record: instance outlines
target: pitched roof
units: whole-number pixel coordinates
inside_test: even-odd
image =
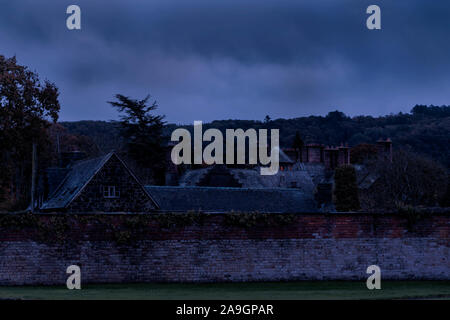
[[[293,187],[297,188],[301,191],[309,194],[313,194],[315,186],[310,176],[304,171],[280,171],[274,175],[261,175],[259,169],[229,169],[234,176],[244,188],[289,188]]]
[[[282,149],[278,149],[279,151],[279,163],[288,163],[292,164],[295,163]]]
[[[205,168],[194,169],[188,170],[180,177],[179,181],[179,185],[182,186],[194,186],[198,183],[199,183],[202,178],[210,171],[213,166],[209,166]]]
[[[48,200],[43,204],[44,205],[40,208],[44,210],[66,208],[84,188],[91,180],[94,176],[107,162],[112,156],[117,157],[133,178],[137,180],[135,176],[120,158],[113,152],[101,157],[80,161],[75,163],[55,191],[50,195]],[[154,203],[155,202],[150,195],[149,196],[144,187],[144,190]]]
[[[304,192],[313,194],[316,182],[311,175],[309,171],[305,170],[280,171],[274,175],[261,175],[258,167],[251,169],[243,169],[227,168],[236,180],[241,184],[243,188],[290,188],[294,186]],[[189,170],[181,177],[179,182],[180,186],[197,186],[203,177],[208,174],[213,166],[199,169]]]
[[[296,189],[278,188],[237,188],[215,187],[190,187],[168,186],[144,186],[159,204],[161,210],[168,211],[179,211],[200,210],[206,212],[263,212],[280,213],[317,212],[317,207],[315,201],[308,195],[301,191]]]
[[[322,182],[327,182],[327,178],[326,169],[323,163],[301,163],[299,162],[294,165],[294,173],[296,170],[305,172],[312,180],[315,185]]]
[[[356,164],[354,166],[356,174],[358,188],[361,189],[369,189],[378,179],[379,178],[377,173],[371,171],[364,165]]]

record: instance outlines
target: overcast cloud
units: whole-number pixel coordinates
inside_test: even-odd
[[[338,109],[350,115],[366,114],[377,115],[408,111],[416,104],[450,104],[450,64],[448,56],[450,44],[450,2],[443,0],[376,1],[286,0],[213,0],[205,1],[167,0],[97,1],[89,0],[58,1],[40,0],[0,0],[0,54],[7,56],[16,55],[19,62],[38,72],[43,77],[55,82],[61,92],[61,120],[116,119],[117,113],[106,103],[116,92],[142,99],[149,92],[160,104],[159,112],[165,114],[169,122],[190,123],[194,120],[235,119],[263,119],[266,113],[273,118],[323,114]],[[82,31],[70,31],[65,28],[66,9],[69,4],[78,4],[82,11]],[[382,30],[370,31],[365,28],[366,9],[369,4],[378,4],[382,11]]]

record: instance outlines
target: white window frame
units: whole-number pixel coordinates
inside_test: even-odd
[[[116,186],[113,186],[109,185],[107,186],[103,186],[102,189],[102,194],[104,198],[111,199],[116,198],[120,198],[120,192]]]

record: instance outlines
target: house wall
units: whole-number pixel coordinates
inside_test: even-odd
[[[304,158],[308,160],[306,162],[318,163],[323,162],[323,157],[322,153],[323,151],[323,147],[318,145],[308,145],[305,147],[307,150],[307,159],[306,157]]]
[[[339,147],[339,153],[338,162],[339,166],[346,165],[350,164],[350,148],[346,147]]]
[[[324,150],[324,159],[325,167],[331,169],[333,169],[337,167],[339,163],[338,161],[339,159],[339,151],[333,148],[330,149],[328,148]]]
[[[118,158],[114,154],[103,167],[92,179],[89,183],[68,207],[67,212],[145,212],[156,208],[139,183],[133,178],[122,164]],[[120,192],[119,198],[104,198],[102,188],[106,186],[115,186],[116,190]]]
[[[161,221],[153,220],[139,230],[123,215],[99,215],[98,221],[85,216],[81,219],[68,219],[64,241],[48,238],[42,241],[36,228],[0,227],[0,285],[58,284],[63,286],[67,280],[66,269],[69,265],[75,264],[81,267],[82,283],[171,282],[260,281],[340,279],[362,280],[367,278],[366,267],[375,264],[381,268],[382,279],[450,279],[450,216],[443,214],[422,218],[414,223],[396,215],[354,214],[297,215],[292,223],[276,227],[261,226],[243,227],[227,225],[224,215],[206,215],[202,223],[168,228],[161,228]],[[118,240],[121,235],[136,236],[131,242],[124,244]],[[44,225],[55,218],[49,214],[39,218]]]

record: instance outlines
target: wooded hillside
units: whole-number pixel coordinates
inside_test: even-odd
[[[351,147],[361,143],[372,143],[381,138],[392,138],[395,147],[409,147],[416,153],[428,155],[450,168],[450,106],[428,106],[417,105],[408,113],[399,113],[380,117],[364,116],[349,117],[338,111],[331,112],[324,116],[313,116],[288,119],[278,119],[261,121],[241,120],[219,120],[204,124],[204,130],[213,127],[221,130],[237,128],[247,129],[256,128],[280,129],[281,147],[291,147],[297,130],[306,144],[315,142],[327,145],[339,145],[347,142]],[[123,145],[123,140],[120,135],[120,127],[118,122],[94,121],[61,122],[61,124],[72,134],[90,137],[102,153],[113,149],[120,150]],[[167,124],[164,130],[167,136],[178,126],[173,124]],[[192,130],[192,125],[181,126]]]

